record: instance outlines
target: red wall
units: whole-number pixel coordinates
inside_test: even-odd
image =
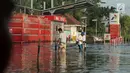
[[[35,41],[39,41],[40,38],[42,42],[43,41],[49,41],[50,43],[51,39],[51,35],[52,37],[51,30],[52,30],[51,25],[52,27],[51,22],[53,21],[57,21],[65,23],[66,21],[67,20],[63,17],[59,16],[43,16],[27,15],[21,14],[17,14],[13,16],[11,21],[10,22],[9,27],[11,35],[12,33],[12,38],[13,42],[20,42]]]
[[[13,16],[11,21],[10,22],[9,26],[10,32],[12,35],[12,40],[16,42],[21,42],[22,41],[23,27],[23,22],[24,18],[23,15],[18,15],[20,14]]]

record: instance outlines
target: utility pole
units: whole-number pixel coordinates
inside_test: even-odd
[[[85,20],[85,34],[87,31],[86,32],[87,29],[87,17]]]
[[[87,17],[82,17],[81,20],[82,18],[84,22],[83,23],[85,28],[85,32],[86,32],[86,28],[87,22]]]
[[[97,20],[96,22],[96,38],[97,36]]]
[[[97,19],[93,19],[92,21],[96,22],[96,28],[95,30],[96,34],[96,38],[97,36]]]

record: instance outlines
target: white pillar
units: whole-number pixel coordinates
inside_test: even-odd
[[[33,15],[33,11],[32,13],[33,9],[33,0],[31,0],[31,15]]]
[[[54,0],[51,0],[51,8],[55,7],[54,6]]]
[[[43,2],[44,6],[43,10],[44,9],[45,11],[46,7],[46,2]]]
[[[33,9],[33,0],[31,0],[31,9]]]

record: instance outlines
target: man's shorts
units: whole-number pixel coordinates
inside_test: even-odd
[[[66,49],[66,43],[61,43],[60,46],[60,48],[62,48]]]
[[[80,50],[83,48],[83,44],[80,44],[78,45]]]

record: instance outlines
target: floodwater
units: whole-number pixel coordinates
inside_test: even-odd
[[[107,45],[95,44],[87,45],[87,47],[86,52],[79,52],[78,47],[76,46],[72,47],[67,47],[67,48],[66,52],[62,52],[58,53],[54,48],[50,47],[52,45],[50,44],[41,44],[39,59],[38,63],[37,60],[38,48],[36,43],[26,43],[24,44],[15,44],[14,48],[13,53],[10,64],[6,71],[8,73],[37,73],[38,69],[40,72],[38,73],[130,73],[130,45],[126,44],[128,45],[122,44],[124,45],[113,46]]]

